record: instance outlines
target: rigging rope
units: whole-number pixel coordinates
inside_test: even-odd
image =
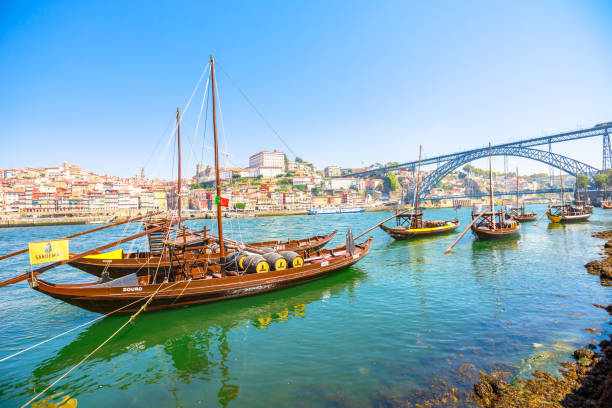
[[[24,404],[21,408],[24,408],[29,405],[64,378],[88,359],[96,352],[106,344],[117,334],[130,323],[143,311],[144,311],[149,304],[153,299],[153,298],[159,291],[163,285],[163,282],[157,289],[147,300],[135,314],[134,314],[120,327],[110,336],[97,347],[76,364],[34,397]]]
[[[215,57],[215,60],[222,71],[245,99],[247,102],[264,122],[278,138],[293,155],[295,159],[297,157],[296,153],[292,150],[286,142],[275,129],[267,120],[254,104],[242,90],[233,79],[225,70],[222,65],[218,61]]]

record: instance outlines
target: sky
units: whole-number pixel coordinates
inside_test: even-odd
[[[482,146],[583,128],[612,119],[612,3],[608,1],[499,1],[288,1],[139,1],[38,2],[0,1],[0,168],[43,167],[67,161],[97,173],[132,177],[144,166],[147,176],[171,177],[175,175],[174,141],[170,140],[177,107],[184,108],[212,53],[215,57],[222,121],[219,131],[223,150],[231,154],[228,164],[247,167],[249,156],[261,150],[281,149],[293,160],[292,152],[321,168],[327,165],[358,167],[378,162],[416,160],[420,143],[426,157]],[[210,122],[203,115],[194,138],[206,77],[182,120],[184,175],[193,175],[196,161],[212,164]],[[553,151],[601,167],[601,139],[587,139],[553,146]],[[545,166],[511,157],[509,168],[520,167],[522,172],[541,171]],[[284,141],[285,145],[242,96],[243,92]],[[496,169],[502,171],[503,158],[494,160]]]

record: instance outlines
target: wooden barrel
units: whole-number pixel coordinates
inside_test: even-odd
[[[271,252],[264,254],[263,257],[269,264],[272,270],[280,271],[281,270],[285,270],[287,267],[287,261],[279,254],[274,252]]]
[[[245,258],[243,262],[244,268],[247,272],[252,273],[264,273],[270,271],[270,266],[266,260],[262,256],[257,254],[252,254],[254,255],[249,255]]]
[[[304,261],[302,257],[300,255],[293,251],[283,251],[279,253],[287,262],[287,267],[292,268],[300,267],[304,265]]]
[[[248,255],[243,252],[238,251],[230,253],[227,257],[227,264],[237,266],[238,269],[244,269],[244,261],[247,256]]]

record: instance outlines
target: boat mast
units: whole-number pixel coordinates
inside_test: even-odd
[[[562,173],[560,169],[560,179],[561,191],[561,195],[562,207],[564,207],[564,193],[563,186]]]
[[[415,206],[415,228],[418,228],[418,211],[419,193],[420,175],[421,157],[422,149],[422,145],[420,145],[419,148],[419,158],[417,176],[416,185]]]
[[[518,213],[519,201],[519,182],[518,173],[518,169],[517,167],[516,174],[516,203],[517,211]]]
[[[492,229],[495,230],[495,209],[493,205],[492,184],[492,169],[491,148],[491,143],[489,143],[489,179],[490,189],[489,187],[490,193],[490,205],[492,212],[491,223],[492,221]]]
[[[178,157],[178,170],[177,193],[177,200],[178,222],[178,228],[180,231],[181,225],[181,150],[180,127],[180,110],[181,109],[177,108],[176,118],[177,122],[177,135]]]
[[[215,163],[216,185],[216,193],[218,198],[217,213],[217,220],[221,262],[224,255],[224,244],[222,228],[221,194],[221,188],[219,166],[218,139],[217,135],[216,114],[216,96],[215,89],[216,87],[215,78],[214,59],[212,55],[210,56],[211,74],[212,102],[213,118],[214,142]]]

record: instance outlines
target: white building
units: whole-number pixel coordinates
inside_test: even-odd
[[[284,171],[285,165],[285,156],[282,152],[275,150],[272,152],[264,150],[249,157],[249,167],[254,168],[260,168],[264,167],[273,168],[279,168]]]
[[[284,174],[284,172],[283,168],[275,167],[258,167],[260,168],[256,168],[255,176],[259,176],[260,175],[263,177],[277,177],[275,176],[280,175]]]
[[[352,187],[356,188],[359,190],[365,189],[365,180],[360,179],[356,178],[334,178],[326,182],[327,188],[334,190],[342,190],[349,189]]]
[[[327,178],[335,177],[340,176],[342,175],[341,168],[338,166],[328,166],[324,168],[324,176]]]

